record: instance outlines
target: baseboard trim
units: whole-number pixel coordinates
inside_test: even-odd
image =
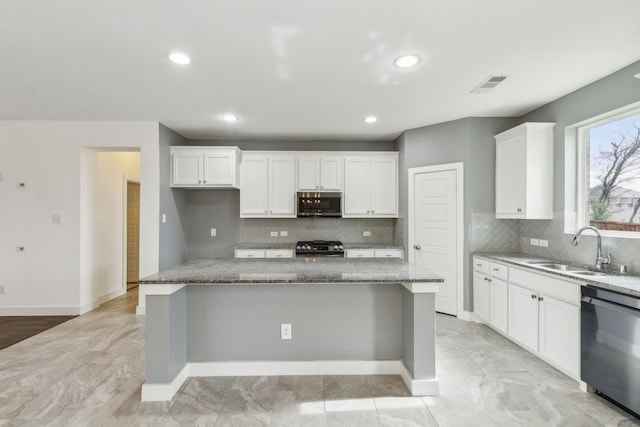
[[[0,316],[38,316],[77,315],[81,314],[81,308],[77,306],[50,306],[46,307],[0,307]]]
[[[402,365],[402,370],[400,373],[403,379],[409,390],[413,396],[436,396],[440,394],[439,389],[439,379],[420,379],[418,380],[414,379],[411,373],[403,363]]]
[[[412,375],[401,360],[390,360],[386,361],[250,361],[228,362],[196,362],[188,363],[171,383],[143,383],[141,401],[170,401],[188,377],[243,376],[271,376],[304,375],[399,375],[400,374],[413,396],[439,395],[439,383],[438,379],[420,380],[415,380]]]
[[[169,383],[146,383],[142,385],[141,394],[141,401],[170,401],[180,388],[184,382],[189,378],[189,365],[187,364],[176,377],[174,380]]]
[[[459,316],[458,314],[458,319],[466,321],[472,321],[472,319],[474,315],[472,312],[467,311],[463,311]]]

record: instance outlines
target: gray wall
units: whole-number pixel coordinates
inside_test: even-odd
[[[400,175],[400,219],[402,223],[402,241],[406,247],[408,228],[407,219],[408,193],[408,169],[418,167],[460,162],[464,163],[464,222],[465,226],[464,249],[464,271],[468,273],[471,255],[470,246],[471,230],[469,226],[472,212],[494,210],[495,198],[495,179],[494,175],[495,161],[495,144],[494,135],[513,126],[517,120],[510,118],[468,118],[406,131],[396,142],[397,149],[400,153],[399,171]],[[465,309],[471,308],[471,280],[469,274],[465,274],[464,280],[465,296]]]
[[[188,286],[187,319],[188,328],[187,355],[189,362],[266,360],[273,361],[323,360],[397,360],[403,357],[403,330],[402,319],[403,289],[401,285],[325,284],[321,286],[303,285],[196,286]],[[292,340],[281,340],[279,334],[281,323],[292,323]]]
[[[358,141],[274,141],[264,140],[260,141],[242,140],[189,140],[189,145],[220,146],[238,146],[241,150],[258,151],[264,150],[285,151],[394,151],[394,144],[392,141],[382,142]]]
[[[160,192],[159,198],[160,202],[160,215],[165,214],[168,221],[163,224],[160,218],[159,249],[159,271],[181,264],[187,257],[187,204],[185,194],[182,190],[175,190],[170,187],[170,146],[179,145],[185,145],[186,141],[182,136],[160,124],[159,134]]]

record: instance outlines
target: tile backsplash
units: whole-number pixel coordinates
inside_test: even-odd
[[[581,235],[579,245],[574,247],[571,243],[574,235],[564,233],[564,212],[554,212],[554,220],[513,220],[495,219],[495,213],[473,213],[471,217],[471,250],[475,252],[503,252],[514,251],[576,263],[590,265],[595,264],[596,252],[596,237],[590,230]],[[611,268],[615,269],[622,264],[626,265],[631,273],[640,273],[640,239],[618,238],[603,236],[602,241],[603,254],[611,253],[612,261]],[[531,238],[548,240],[548,247],[535,246],[530,244]]]
[[[301,240],[339,240],[350,243],[376,243],[380,242],[389,243],[395,241],[396,220],[383,218],[367,219],[332,218],[284,218],[280,219],[270,218],[268,219],[247,219],[243,220],[242,235],[243,242],[270,243],[280,243],[295,242]],[[278,232],[278,237],[271,237],[271,231]],[[280,236],[280,231],[286,231],[288,236]],[[369,237],[362,236],[365,231],[371,232]]]

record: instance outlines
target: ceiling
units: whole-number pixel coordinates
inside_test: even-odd
[[[98,1],[74,0],[2,0],[0,19],[0,120],[91,120],[158,121],[190,139],[392,140],[404,130],[466,117],[519,116],[590,83],[640,59],[640,0],[439,0],[120,0]],[[469,92],[492,74],[509,76],[487,95]],[[413,69],[397,69],[393,64],[394,58],[405,53],[417,53],[423,60]],[[174,50],[189,54],[192,64],[182,67],[169,61],[167,55]],[[235,124],[222,121],[221,115],[231,112],[241,117]],[[376,124],[363,123],[366,115],[378,116]]]

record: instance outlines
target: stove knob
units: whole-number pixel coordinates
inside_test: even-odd
[[[338,247],[339,250],[343,250],[343,246],[341,243]]]
[[[296,250],[301,250],[302,249],[300,245],[297,245],[296,248]]]
[[[337,244],[333,246],[334,251],[335,250],[339,250],[339,248]]]

